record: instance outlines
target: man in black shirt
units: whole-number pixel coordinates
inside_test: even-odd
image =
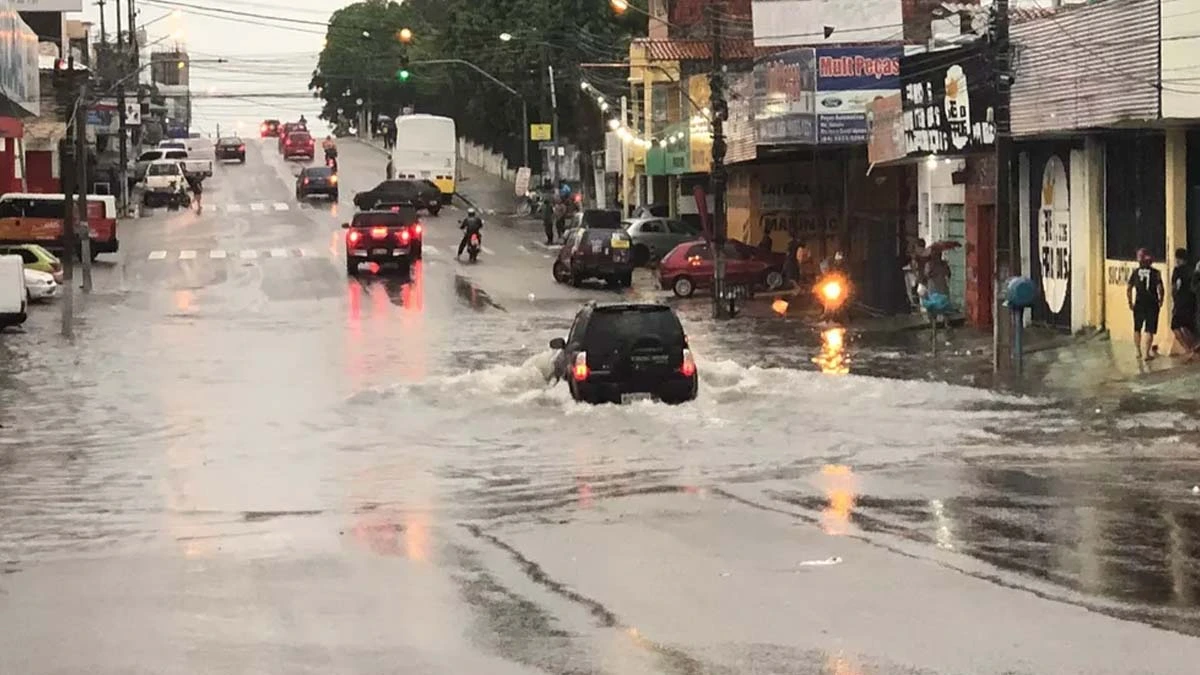
[[[1148,250],[1142,247],[1137,253],[1139,267],[1132,272],[1127,284],[1127,299],[1133,315],[1135,342],[1139,359],[1143,357],[1142,342],[1142,334],[1145,333],[1145,359],[1149,360],[1155,357],[1154,339],[1158,329],[1158,320],[1165,294],[1165,290],[1161,273],[1152,266],[1153,259]]]
[[[1194,269],[1190,261],[1187,249],[1181,248],[1176,250],[1176,265],[1172,273],[1172,292],[1173,304],[1171,328],[1178,342],[1186,350],[1193,353],[1196,349],[1196,296],[1192,285]]]

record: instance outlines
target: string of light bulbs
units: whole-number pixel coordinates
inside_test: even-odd
[[[656,145],[663,148],[686,142],[689,135],[682,132],[676,132],[657,139],[643,137],[634,132],[628,124],[629,120],[621,120],[619,116],[608,119],[608,128],[617,134],[623,142],[648,149]],[[594,86],[585,80],[580,85],[582,90],[591,95],[602,113],[608,113],[612,108],[606,97]],[[691,119],[694,128],[701,123],[706,124],[707,133],[711,134],[711,128],[708,118],[710,114],[707,108],[701,111],[702,115],[695,115]]]

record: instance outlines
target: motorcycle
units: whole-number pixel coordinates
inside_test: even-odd
[[[325,162],[326,166],[331,169],[335,173],[337,173],[338,167],[336,155],[332,156],[327,156]]]
[[[470,263],[476,263],[481,249],[481,239],[479,233],[472,233],[468,241],[467,250]]]

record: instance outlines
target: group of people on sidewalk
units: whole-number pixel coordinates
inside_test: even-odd
[[[1135,342],[1138,358],[1148,360],[1156,358],[1159,352],[1154,342],[1158,329],[1159,319],[1166,294],[1162,275],[1153,265],[1153,257],[1146,248],[1137,250],[1138,267],[1129,276],[1126,291],[1127,301],[1133,316]],[[1175,251],[1175,265],[1171,274],[1172,311],[1170,327],[1179,345],[1183,347],[1190,362],[1200,351],[1200,269],[1200,262],[1192,262],[1188,249],[1180,248]]]

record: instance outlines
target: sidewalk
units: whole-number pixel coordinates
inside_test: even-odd
[[[506,217],[512,214],[516,203],[514,188],[513,184],[501,178],[488,173],[480,168],[470,164],[458,158],[459,180],[456,187],[457,195],[468,207],[475,208],[482,214]],[[384,149],[381,140],[346,137],[374,149],[384,156],[388,156],[388,151]]]

